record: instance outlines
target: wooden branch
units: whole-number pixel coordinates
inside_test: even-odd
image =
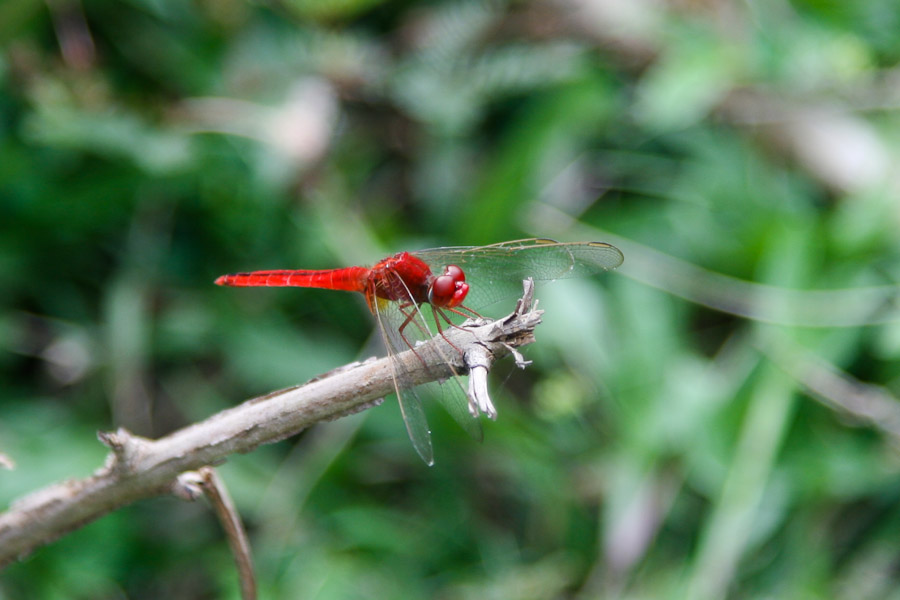
[[[180,474],[223,462],[229,454],[249,452],[261,444],[279,441],[323,420],[331,420],[360,411],[377,404],[394,390],[390,363],[384,358],[347,365],[304,384],[252,399],[157,440],[138,437],[125,430],[98,434],[99,439],[111,449],[104,465],[88,478],[59,482],[15,501],[5,513],[0,514],[0,567],[26,556],[39,547],[120,507],[141,499],[172,492],[185,497],[177,478]],[[409,386],[447,378],[452,372],[444,357],[461,355],[448,344],[463,351],[458,364],[452,366],[459,372],[469,372],[464,357],[478,356],[478,372],[517,347],[531,342],[542,312],[532,306],[532,288],[529,281],[515,312],[503,319],[495,321],[480,320],[445,330],[446,339],[439,336],[411,351],[399,354]],[[479,397],[471,402],[494,410],[484,387],[479,385]]]

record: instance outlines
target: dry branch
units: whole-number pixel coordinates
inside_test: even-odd
[[[15,501],[5,513],[0,514],[0,567],[29,554],[37,548],[118,508],[140,499],[168,493],[186,496],[178,479],[180,474],[223,462],[231,454],[249,452],[261,444],[279,441],[323,420],[331,420],[366,409],[394,391],[390,365],[386,358],[348,365],[302,385],[255,398],[157,440],[138,437],[124,430],[97,435],[111,450],[103,466],[88,478],[57,483]],[[459,355],[448,344],[460,349],[464,358],[454,368],[461,372],[468,372],[467,357],[477,357],[478,371],[481,378],[492,361],[533,340],[533,330],[540,321],[541,312],[532,307],[530,280],[516,310],[506,318],[495,321],[481,320],[445,330],[447,340],[439,336],[416,349],[398,355],[410,384],[415,385],[448,377],[452,372],[443,357]],[[484,385],[478,385],[480,397],[471,400],[478,406],[492,407]]]

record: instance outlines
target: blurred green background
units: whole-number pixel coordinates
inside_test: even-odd
[[[0,448],[17,466],[0,472],[1,505],[53,481],[90,475],[106,455],[94,432],[122,427],[155,438],[240,402],[372,354],[373,321],[360,297],[314,290],[228,290],[211,284],[216,275],[240,270],[369,264],[397,250],[541,237],[614,242],[627,256],[619,271],[591,280],[567,280],[537,289],[545,314],[525,372],[500,364],[491,379],[500,417],[476,444],[436,406],[428,407],[437,463],[426,468],[409,444],[394,398],[376,408],[230,460],[220,468],[250,532],[262,598],[596,599],[601,598],[899,598],[900,541],[900,307],[895,283],[900,275],[900,118],[900,2],[605,0],[386,2],[370,0],[199,1],[3,0],[0,13]],[[137,502],[45,547],[0,575],[0,598],[237,598],[237,578],[223,533],[205,504],[162,498]]]

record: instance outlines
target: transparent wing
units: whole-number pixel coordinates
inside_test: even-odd
[[[473,417],[469,410],[469,401],[462,377],[453,366],[455,360],[444,352],[458,352],[454,349],[438,346],[436,351],[441,352],[443,361],[450,368],[452,375],[443,382],[428,383],[418,386],[419,389],[426,389],[436,396],[445,410],[470,436],[479,442],[483,440],[483,429],[478,419]],[[405,314],[401,311],[397,302],[386,302],[387,306],[385,315],[391,324],[388,328],[388,334],[396,350],[407,350],[410,345],[415,348],[417,342],[426,342],[439,334],[440,328],[436,316],[429,305],[410,306]],[[412,314],[413,318],[403,332],[403,337],[399,332],[399,327],[406,318],[406,314]],[[449,325],[442,321],[441,328],[446,329]]]
[[[399,351],[393,338],[393,328],[387,323],[388,319],[386,314],[390,309],[390,303],[382,299],[376,299],[371,304],[379,330],[385,343],[392,371],[394,386],[403,419],[410,439],[416,451],[427,465],[431,466],[434,462],[430,433],[420,399],[413,388],[407,384],[409,379],[406,375],[403,365],[395,358]]]
[[[412,252],[432,267],[442,267],[448,264],[456,264],[473,273],[491,280],[509,278],[520,281],[529,276],[536,280],[551,280],[569,277],[588,276],[614,269],[623,263],[623,253],[612,245],[601,242],[560,242],[544,238],[532,238],[476,247],[447,247]]]
[[[417,251],[412,253],[428,264],[436,272],[440,272],[447,264],[456,264],[462,268],[471,287],[466,305],[476,310],[521,291],[521,281],[528,277],[538,281],[547,281],[564,278],[592,276],[615,268],[622,264],[624,258],[622,253],[612,245],[601,242],[560,242],[543,238],[533,238],[477,247],[451,247]]]
[[[400,302],[376,299],[371,304],[392,365],[395,389],[408,434],[417,452],[428,465],[433,464],[433,451],[427,422],[420,398],[404,364],[395,358],[398,353],[415,348],[417,341],[427,341],[438,333],[429,307],[418,306],[410,300],[409,305],[402,308]],[[434,390],[445,409],[472,437],[479,441],[484,437],[480,422],[469,414],[467,395],[458,373],[454,373],[444,385],[426,384],[422,387]],[[448,365],[452,365],[451,357],[443,356],[444,360]],[[401,336],[399,328],[408,320]]]

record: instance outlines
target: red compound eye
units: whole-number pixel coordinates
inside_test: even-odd
[[[433,306],[452,308],[462,303],[470,287],[465,282],[465,276],[463,270],[459,267],[455,265],[450,265],[445,268],[444,273],[433,280],[429,294],[429,301]]]
[[[445,269],[444,276],[448,276],[452,277],[455,282],[461,282],[465,281],[465,275],[463,271],[459,266],[455,265],[448,265]]]

